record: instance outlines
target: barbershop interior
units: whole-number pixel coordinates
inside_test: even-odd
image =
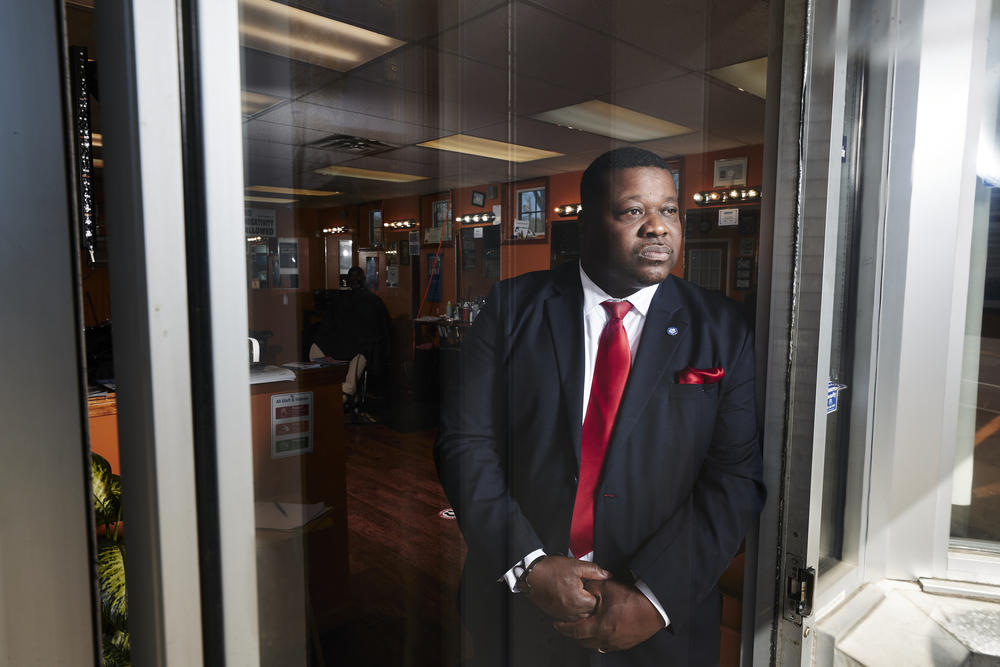
[[[1,474],[8,506],[34,509],[4,523],[28,550],[0,561],[0,637],[9,637],[9,664],[471,665],[477,650],[455,606],[467,545],[437,476],[432,448],[465,337],[500,281],[580,261],[580,177],[594,158],[611,149],[636,145],[665,159],[675,183],[683,237],[673,274],[736,302],[755,336],[756,391],[768,504],[718,582],[720,665],[763,665],[991,664],[1000,658],[1000,405],[1000,149],[1000,2],[764,0],[432,0],[255,0],[159,3],[67,0],[13,8],[0,62],[38,112],[11,102],[2,115],[11,167],[2,186],[16,220],[40,220],[5,252],[17,277],[3,359],[13,379],[4,393],[13,465]]]

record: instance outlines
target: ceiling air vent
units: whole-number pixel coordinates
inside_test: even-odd
[[[395,148],[396,146],[377,140],[343,134],[333,134],[310,144],[312,147],[350,153],[358,155],[367,155]]]

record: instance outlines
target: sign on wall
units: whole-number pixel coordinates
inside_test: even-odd
[[[271,426],[271,458],[283,458],[313,452],[313,392],[298,392],[286,394],[276,394],[271,396],[270,422]]]

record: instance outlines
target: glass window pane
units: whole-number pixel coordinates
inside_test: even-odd
[[[1000,124],[997,105],[1000,95],[1000,6],[993,2],[987,53],[986,79],[983,83],[983,106],[977,157],[977,169],[964,352],[953,480],[951,535],[956,545],[1000,549],[1000,386],[1000,232]]]
[[[617,146],[636,145],[668,160],[681,212],[696,211],[712,224],[687,223],[686,231],[706,246],[691,261],[693,274],[678,260],[673,271],[755,309],[759,194],[741,202],[697,202],[695,192],[761,189],[768,9],[756,0],[710,12],[701,2],[536,3],[496,0],[470,4],[414,1],[338,3],[241,0],[249,329],[261,352],[253,367],[252,404],[261,644],[264,665],[330,664],[458,665],[488,650],[474,641],[455,606],[467,543],[439,481],[432,452],[440,409],[470,393],[458,361],[463,342],[497,282],[578,260],[580,183],[583,171],[596,156]],[[726,593],[725,656],[739,655],[740,583],[733,583]],[[686,25],[677,39],[662,39],[662,25]],[[731,222],[718,225],[720,208],[737,209]],[[742,563],[737,558],[728,579],[741,583]]]

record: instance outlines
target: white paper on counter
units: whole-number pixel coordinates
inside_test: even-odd
[[[255,502],[256,527],[260,529],[283,530],[296,530],[330,510],[323,502],[308,504],[281,502]]]

